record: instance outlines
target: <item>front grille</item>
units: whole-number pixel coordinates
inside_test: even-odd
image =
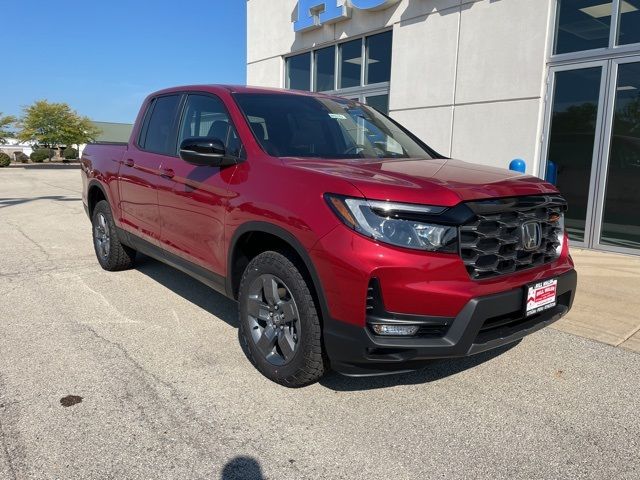
[[[460,227],[460,254],[471,279],[480,280],[532,268],[553,261],[557,256],[557,248],[560,244],[561,226],[557,219],[566,209],[566,202],[562,197],[555,195],[544,195],[471,202],[466,203],[475,214],[475,218]],[[523,245],[522,232],[522,224],[533,221],[540,223],[541,244],[532,250],[525,249]]]

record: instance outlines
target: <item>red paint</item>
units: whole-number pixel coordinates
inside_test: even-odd
[[[86,204],[88,182],[95,178],[106,190],[118,226],[219,275],[227,276],[230,243],[236,229],[250,221],[266,222],[280,227],[292,234],[308,253],[318,274],[331,317],[343,322],[364,325],[366,287],[372,276],[379,277],[386,309],[396,312],[454,317],[471,298],[518,288],[526,284],[568,272],[573,268],[566,244],[560,257],[553,263],[519,273],[482,281],[471,281],[458,255],[433,254],[388,246],[358,235],[341,223],[325,203],[323,195],[328,192],[365,198],[446,206],[453,206],[465,200],[558,192],[553,186],[535,177],[453,160],[348,160],[282,159],[270,156],[261,149],[232,97],[231,92],[263,92],[267,90],[246,87],[192,86],[166,90],[160,93],[202,91],[218,95],[226,106],[246,150],[246,161],[234,166],[219,168],[193,166],[178,158],[147,153],[138,149],[132,140],[128,146],[89,145],[83,155],[84,200]],[[138,138],[142,112],[133,130],[132,139]],[[292,94],[278,90],[268,90],[273,93]],[[134,167],[124,164],[133,159]],[[165,174],[172,169],[172,179]]]

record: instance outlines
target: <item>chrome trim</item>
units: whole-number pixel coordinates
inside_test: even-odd
[[[432,206],[412,204],[401,203],[381,201],[374,201],[368,200],[367,202],[369,207],[374,210],[381,210],[385,212],[398,212],[413,213],[436,214],[442,213],[447,207]]]

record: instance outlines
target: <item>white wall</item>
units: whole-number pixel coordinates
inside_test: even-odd
[[[404,0],[388,9],[375,12],[353,11],[351,19],[304,33],[294,33],[292,22],[297,0],[248,0],[248,84],[283,87],[283,55],[392,26],[394,31],[390,105],[390,114],[443,154],[479,163],[506,168],[513,158],[524,158],[529,173],[537,173],[541,131],[546,54],[551,0]]]
[[[0,152],[6,153],[10,155],[12,163],[14,160],[14,152],[21,152],[30,155],[33,151],[32,147],[34,142],[21,142],[20,140],[13,138],[7,138],[5,144],[0,144]]]

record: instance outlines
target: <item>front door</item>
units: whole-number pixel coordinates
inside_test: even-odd
[[[121,207],[124,227],[138,236],[156,245],[160,237],[160,218],[158,204],[158,185],[162,183],[160,167],[164,155],[171,151],[175,150],[175,122],[180,100],[180,95],[169,95],[159,97],[152,100],[147,108],[142,129],[136,143],[130,146],[126,153],[119,171]]]
[[[189,261],[220,275],[226,275],[226,252],[223,247],[224,243],[224,219],[229,193],[229,186],[236,166],[225,167],[199,166],[188,163],[177,156],[164,158],[161,167],[164,176],[171,179],[170,186],[159,190],[158,197],[161,221],[161,243],[163,248]],[[181,121],[178,130],[178,147],[184,138],[199,137],[212,137],[220,140],[226,147],[228,153],[239,156],[241,147],[238,137],[223,103],[217,96],[210,94],[189,94],[186,100]]]

